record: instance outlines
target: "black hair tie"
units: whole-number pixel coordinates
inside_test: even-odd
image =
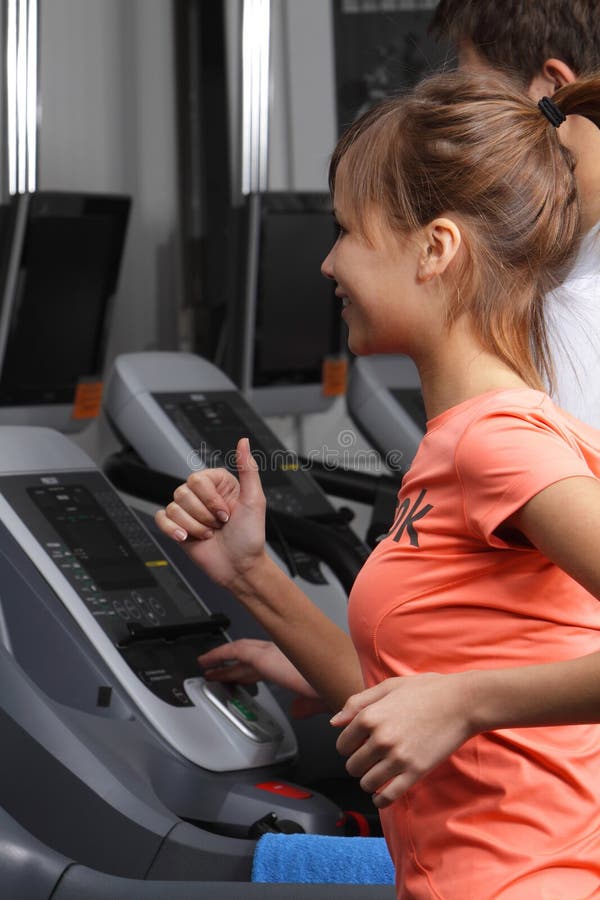
[[[554,102],[551,98],[544,96],[538,103],[538,107],[544,115],[555,128],[557,128],[566,120],[566,116]]]

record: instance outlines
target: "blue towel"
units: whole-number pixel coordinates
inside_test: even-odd
[[[384,838],[323,836],[319,835],[266,833],[258,841],[254,857],[252,877],[252,882],[301,883],[321,883],[394,884],[394,869]]]

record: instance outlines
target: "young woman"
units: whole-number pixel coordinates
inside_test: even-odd
[[[337,146],[331,165],[331,185],[340,234],[322,269],[336,283],[353,353],[407,353],[418,366],[428,418],[427,433],[400,490],[395,521],[355,582],[349,605],[350,638],[334,626],[270,560],[264,549],[264,495],[247,440],[238,445],[239,481],[225,469],[193,473],[156,520],[214,580],[228,587],[255,614],[310,686],[336,713],[331,723],[344,728],[337,742],[349,770],[374,797],[397,870],[398,897],[407,900],[531,900],[600,898],[600,725],[600,581],[600,434],[557,408],[541,389],[549,375],[542,297],[562,278],[576,249],[580,221],[573,160],[555,132],[567,115],[583,115],[600,125],[600,78],[584,78],[537,105],[499,78],[453,73],[429,79],[407,96],[385,102],[354,123]],[[289,664],[282,677],[302,688],[296,670]],[[279,671],[282,659],[269,650],[272,667]]]

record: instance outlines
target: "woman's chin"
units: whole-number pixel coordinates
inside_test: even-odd
[[[349,350],[355,355],[365,355],[370,352],[367,348],[365,338],[349,330],[348,334],[347,343]]]
[[[410,354],[407,348],[399,342],[371,335],[360,334],[349,330],[347,340],[347,345],[352,354],[359,356],[364,356],[380,354]]]
[[[349,334],[347,342],[348,347],[353,355],[360,356],[370,355],[378,351],[371,346],[371,343],[363,338]]]

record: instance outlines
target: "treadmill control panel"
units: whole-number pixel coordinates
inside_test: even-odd
[[[235,472],[235,448],[240,437],[250,436],[252,453],[259,466],[263,488],[270,508],[296,516],[315,517],[331,515],[333,509],[326,497],[314,482],[301,467],[295,454],[283,448],[275,435],[242,397],[236,391],[208,391],[200,393],[153,393],[153,397],[192,448],[188,462],[191,469],[211,468],[223,466]]]
[[[179,575],[153,539],[100,473],[91,471],[35,474],[0,477],[0,491],[18,515],[123,658],[149,690],[172,706],[191,706],[192,702],[184,686],[185,680],[198,675],[197,655],[223,641],[224,617],[212,616]]]

